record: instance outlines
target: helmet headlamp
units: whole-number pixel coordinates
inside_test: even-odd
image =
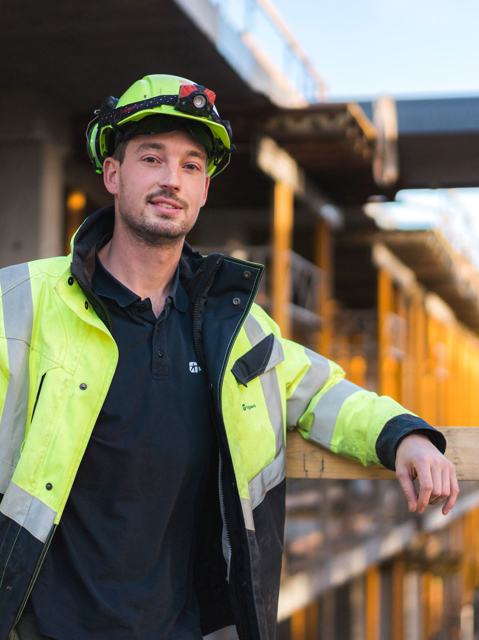
[[[178,99],[174,108],[179,111],[192,115],[203,117],[208,117],[212,112],[216,96],[214,92],[200,85],[182,85],[178,95]]]

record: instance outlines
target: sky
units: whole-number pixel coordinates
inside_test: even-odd
[[[365,99],[384,94],[400,97],[459,95],[479,95],[479,2],[475,0],[274,0],[275,5],[285,20],[293,34],[328,85],[328,98],[332,100],[350,98]]]
[[[273,0],[298,42],[327,83],[327,100],[372,99],[380,95],[390,95],[395,98],[408,97],[479,96],[479,0]],[[415,229],[437,228],[479,268],[479,189],[401,191],[397,194],[396,202],[366,206],[379,225],[385,228]]]
[[[326,100],[370,100],[385,94],[397,99],[404,98],[451,97],[479,96],[479,0],[271,0],[297,41],[327,85]],[[417,229],[438,228],[458,250],[467,254],[479,271],[479,189],[435,190],[400,191],[394,203],[368,203],[364,210],[383,228]],[[209,0],[220,7],[240,31],[245,28],[256,35],[265,53],[281,67],[287,63],[287,75],[302,80],[285,53],[284,42],[261,11],[256,11],[251,21],[250,0]]]

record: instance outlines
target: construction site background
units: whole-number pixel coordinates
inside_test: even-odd
[[[283,334],[339,362],[352,382],[389,395],[437,427],[473,427],[479,425],[479,267],[476,236],[468,233],[474,213],[437,208],[437,222],[415,230],[396,229],[388,212],[398,192],[441,187],[454,201],[454,188],[479,187],[479,98],[396,101],[386,96],[368,103],[327,101],[327,86],[270,0],[251,0],[235,3],[218,0],[167,0],[138,7],[132,0],[83,5],[67,0],[62,3],[23,1],[0,8],[6,54],[0,73],[7,108],[0,123],[0,267],[67,252],[73,232],[90,213],[112,201],[86,158],[84,130],[107,94],[118,96],[134,81],[150,72],[171,73],[190,78],[216,91],[219,113],[231,121],[236,149],[230,168],[212,183],[209,199],[187,241],[202,252],[220,251],[267,265],[257,300],[282,328]],[[445,518],[438,507],[429,507],[424,515],[410,514],[396,480],[345,480],[292,478],[288,482],[285,547],[277,640],[479,640],[479,483],[463,481],[457,506]],[[230,640],[219,632],[216,640]]]

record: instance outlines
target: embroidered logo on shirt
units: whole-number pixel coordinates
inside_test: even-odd
[[[189,362],[189,369],[191,373],[197,373],[201,371],[201,367],[195,362]]]
[[[254,408],[256,408],[256,406],[255,404],[251,405],[247,406],[249,405],[242,404],[243,411],[250,410]]]

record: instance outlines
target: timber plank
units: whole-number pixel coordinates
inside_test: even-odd
[[[296,430],[287,434],[286,463],[287,477],[292,478],[358,479],[388,479],[395,478],[395,473],[379,466],[369,467],[364,467],[359,463],[342,457],[332,453],[326,449],[305,440]],[[446,457],[455,464],[458,480],[479,480],[479,427],[448,427],[438,429],[446,436],[447,444]]]

